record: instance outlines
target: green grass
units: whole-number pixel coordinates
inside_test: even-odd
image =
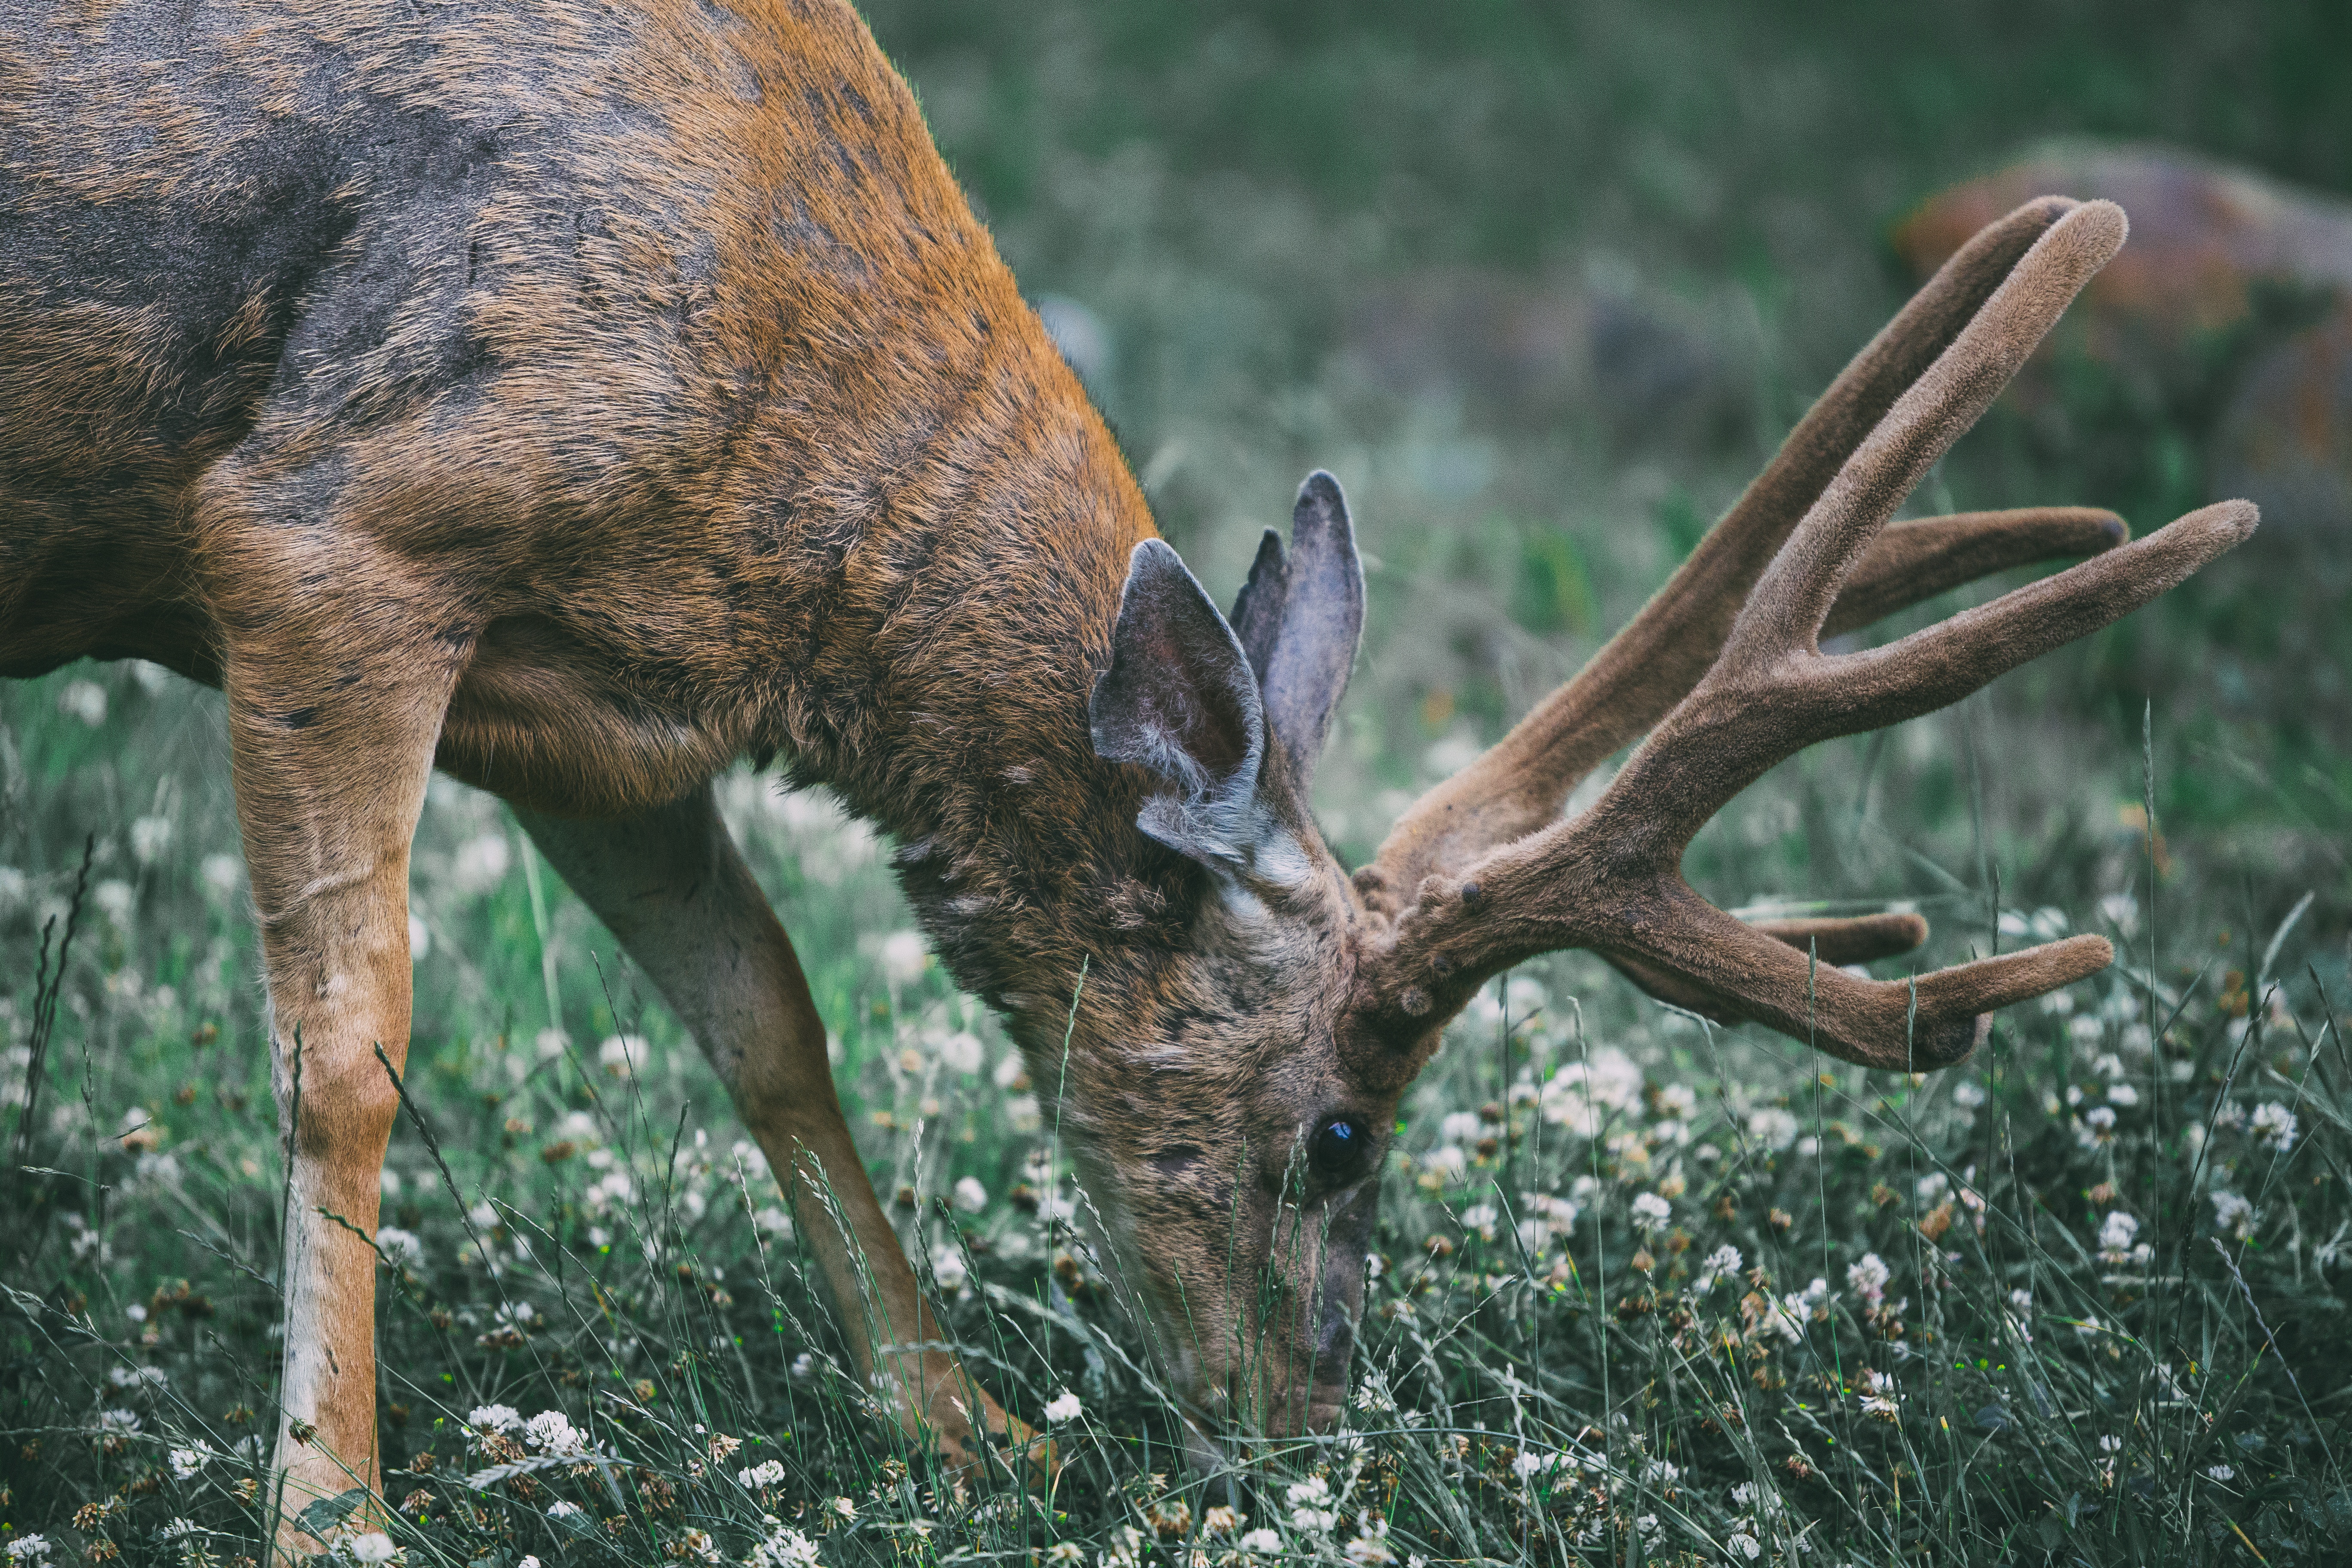
[[[1774,772],[1699,837],[1689,872],[1719,902],[1922,908],[1938,964],[2065,928],[2115,935],[2124,959],[2053,1006],[2012,1009],[1976,1062],[1924,1081],[1849,1069],[1772,1035],[1703,1027],[1574,955],[1524,970],[1463,1021],[1404,1109],[1348,1432],[1234,1450],[1229,1475],[1191,1470],[1139,1324],[1048,1198],[1084,1203],[992,1021],[924,963],[876,842],[820,801],[730,778],[728,813],[794,939],[842,1055],[835,1076],[893,1211],[979,1375],[1021,1416],[1075,1394],[1053,1495],[950,1487],[868,1412],[765,1172],[681,1032],[491,800],[436,783],[418,838],[415,1116],[394,1137],[382,1300],[383,1441],[411,1563],[735,1562],[789,1527],[824,1560],[1228,1561],[1237,1552],[1459,1561],[1950,1563],[2340,1562],[2352,1538],[2351,1054],[2352,886],[2341,558],[2257,544],[2161,604],[1940,716],[1811,752]],[[1088,306],[1114,350],[1095,381],[1174,540],[1221,595],[1308,466],[1339,472],[1374,561],[1369,647],[1318,782],[1318,807],[1343,854],[1367,855],[1398,806],[1570,672],[1651,589],[1905,288],[1878,247],[1908,202],[2051,131],[2170,136],[2337,189],[2352,184],[2326,11],[1951,8],[1904,28],[1875,8],[1538,8],[875,7],[875,21],[1028,287]],[[79,668],[0,689],[0,1091],[15,1222],[0,1239],[0,1539],[165,1564],[259,1558],[253,1440],[272,1431],[279,1155],[218,700],[149,669]],[[1632,426],[1589,384],[1518,403],[1475,376],[1401,382],[1366,366],[1367,301],[1421,299],[1465,277],[1620,300],[1698,391]],[[2057,418],[2000,408],[1922,490],[1920,510],[2061,500],[2118,504],[2143,528],[2203,499],[2198,394],[2162,399],[2062,355]],[[562,1413],[603,1458],[465,1481],[537,1448],[464,1430],[486,1405]],[[92,863],[62,987],[40,978],[71,903],[86,842]],[[32,1036],[53,999],[38,1113],[16,1160]],[[1701,1290],[1707,1258],[1730,1247],[1742,1268]],[[644,1037],[633,1074],[604,1045]]]

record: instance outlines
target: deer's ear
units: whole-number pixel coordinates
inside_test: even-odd
[[[1300,799],[1305,800],[1338,702],[1345,689],[1360,645],[1364,606],[1363,575],[1343,495],[1330,474],[1318,469],[1302,484],[1294,510],[1291,547],[1287,559],[1275,531],[1266,531],[1231,620],[1260,682],[1270,725],[1283,751],[1288,776]]]
[[[1166,786],[1141,811],[1138,825],[1147,835],[1214,868],[1237,872],[1253,867],[1276,825],[1257,799],[1266,731],[1258,684],[1240,641],[1171,547],[1154,538],[1135,547],[1112,641],[1112,663],[1095,686],[1088,712],[1095,750],[1107,761],[1141,764]]]

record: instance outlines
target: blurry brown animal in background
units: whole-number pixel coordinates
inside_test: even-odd
[[[1886,523],[2125,236],[2116,207],[2039,198],[1974,237],[1828,392],[1765,472],[1633,625],[1485,757],[1423,799],[1352,878],[1324,846],[1307,805],[1316,758],[1357,650],[1362,584],[1339,488],[1318,474],[1299,492],[1290,553],[1270,536],[1229,621],[1162,542],[1122,458],[932,149],[911,97],[845,4],[526,1],[458,8],[251,3],[12,16],[0,232],[0,673],[30,677],[78,658],[148,658],[225,690],[292,1161],[280,1440],[290,1505],[378,1482],[372,1330],[379,1174],[410,1027],[406,859],[432,767],[498,794],[677,1008],[781,1173],[858,1361],[956,1464],[1025,1437],[945,1349],[868,1182],[828,1080],[824,1031],[788,942],[717,816],[709,778],[739,756],[776,754],[895,835],[902,885],[956,979],[999,1010],[1061,1109],[1120,1276],[1148,1307],[1201,1424],[1327,1425],[1341,1404],[1389,1128],[1443,1026],[1490,975],[1541,952],[1587,946],[1678,1005],[1765,1023],[1870,1067],[1933,1068],[1965,1058],[1999,1008],[2099,969],[2108,945],[2085,937],[1902,981],[1869,982],[1836,967],[1915,945],[1916,917],[1743,926],[1681,881],[1681,849],[1721,804],[1800,746],[1923,713],[2148,601],[2248,533],[2250,507],[2211,507],[2130,545],[2112,515],[2068,508]],[[1824,657],[1815,640],[1984,574],[2063,552],[2097,558],[1879,649]],[[1651,731],[1591,812],[1558,818],[1580,777]]]

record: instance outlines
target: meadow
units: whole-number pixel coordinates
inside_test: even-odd
[[[966,1358],[1010,1410],[1052,1433],[1062,1467],[1049,1491],[946,1474],[873,1415],[768,1172],[691,1043],[492,798],[436,780],[414,858],[416,1026],[378,1236],[387,1531],[338,1547],[347,1560],[516,1568],[626,1563],[2328,1563],[2352,1557],[2352,618],[2342,614],[2352,551],[2271,520],[2255,541],[2161,603],[1940,714],[1792,759],[1700,835],[1685,869],[1708,897],[1752,914],[1916,908],[1935,927],[1920,968],[2078,931],[2115,940],[2114,969],[2000,1018],[1974,1060],[1933,1077],[1873,1073],[1662,1006],[1580,954],[1524,967],[1479,998],[1404,1107],[1347,1415],[1323,1437],[1230,1440],[1222,1469],[1195,1468],[1133,1301],[1097,1261],[1046,1076],[927,956],[875,837],[826,799],[742,767],[721,783],[728,817],[801,952],[872,1171]],[[1354,864],[1413,794],[1472,757],[1635,609],[1906,289],[1885,233],[1915,201],[2050,133],[2169,138],[2334,190],[2352,188],[2352,134],[2323,63],[2350,41],[2326,8],[1955,7],[1896,26],[1877,7],[1388,6],[911,6],[868,7],[955,166],[1121,436],[1170,537],[1221,599],[1308,467],[1346,482],[1370,562],[1369,640],[1317,787],[1327,837]],[[16,1565],[261,1562],[284,1171],[219,699],[149,666],[80,666],[0,689],[0,1126],[10,1145],[0,1266],[0,1548]],[[2201,450],[2217,384],[2258,344],[2261,323],[2190,345],[2159,379],[2123,374],[2062,333],[2033,398],[2005,401],[1922,489],[1917,512],[2048,502],[2115,505],[2143,531],[2206,499]],[[1996,590],[1985,584],[1859,635],[1883,640]]]

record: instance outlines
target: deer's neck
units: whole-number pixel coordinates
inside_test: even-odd
[[[1023,1021],[1059,1019],[1085,959],[1099,973],[1108,953],[1170,918],[1169,869],[1132,826],[1140,803],[1137,784],[1094,755],[1087,713],[1093,682],[1104,666],[1131,549],[1153,531],[1149,511],[1112,439],[1018,300],[1020,342],[987,392],[931,413],[948,433],[879,485],[857,512],[812,504],[800,511],[799,551],[817,570],[799,647],[774,649],[783,677],[778,740],[796,779],[826,784],[898,839],[897,868],[929,937],[959,983]]]

